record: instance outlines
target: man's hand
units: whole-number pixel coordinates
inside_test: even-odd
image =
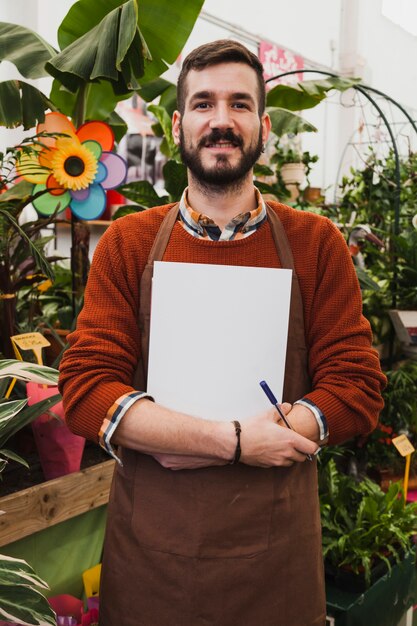
[[[314,454],[317,448],[317,444],[294,431],[287,428],[279,419],[279,414],[272,408],[242,423],[241,442],[241,462],[254,466],[262,467],[283,466],[290,466],[295,462],[305,462],[307,454]],[[280,406],[284,415],[288,415],[293,407],[289,404],[285,403]]]
[[[313,454],[317,448],[317,444],[297,433],[287,428],[280,422],[276,409],[271,409],[242,422],[241,443],[242,452],[240,462],[259,467],[289,466],[296,462],[302,462],[306,460],[306,454]],[[152,455],[165,468],[174,470],[191,469],[226,465],[228,461],[218,458],[162,453]],[[288,415],[293,407],[285,402],[281,407],[284,414]],[[232,423],[229,428],[233,428]]]

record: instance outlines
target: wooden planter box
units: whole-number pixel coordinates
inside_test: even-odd
[[[115,464],[112,459],[73,473],[5,496],[0,498],[0,546],[6,545],[107,503]]]

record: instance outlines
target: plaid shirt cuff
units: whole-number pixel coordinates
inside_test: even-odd
[[[121,465],[122,465],[121,459],[117,455],[111,443],[111,438],[124,415],[131,406],[140,399],[145,398],[153,399],[150,395],[145,392],[130,392],[132,393],[125,394],[117,399],[108,411],[99,431],[99,443],[101,447]]]
[[[317,421],[319,427],[320,437],[320,441],[325,440],[329,435],[327,421],[324,415],[314,402],[306,398],[303,398],[293,403],[296,405],[301,405],[311,410],[315,417]]]

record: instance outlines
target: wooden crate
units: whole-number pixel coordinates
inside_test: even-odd
[[[34,486],[0,498],[0,546],[6,545],[107,503],[115,464],[114,460],[109,460],[77,472],[72,473]]]

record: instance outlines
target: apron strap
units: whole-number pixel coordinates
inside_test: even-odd
[[[168,212],[164,218],[155,237],[149,256],[140,281],[140,299],[138,325],[140,330],[141,350],[140,358],[133,379],[133,386],[141,391],[147,389],[147,368],[149,352],[150,319],[151,305],[152,280],[154,265],[154,261],[161,261],[162,259],[178,216],[179,208],[179,203],[176,203]]]
[[[308,356],[305,339],[304,310],[302,296],[291,247],[283,225],[277,213],[266,203],[267,214],[271,225],[272,234],[282,267],[288,269],[292,269],[292,279],[288,336],[283,395],[283,400],[293,403],[311,390],[311,383],[308,373]],[[296,376],[291,373],[297,372]]]

